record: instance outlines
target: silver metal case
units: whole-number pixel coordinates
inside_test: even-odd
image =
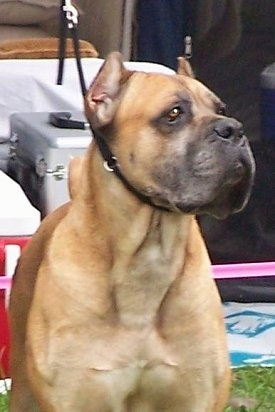
[[[11,138],[10,154],[8,164],[8,174],[21,184],[23,189],[31,201],[41,212],[42,217],[66,202],[69,198],[67,184],[67,174],[68,164],[71,158],[83,154],[90,143],[93,135],[88,127],[84,130],[76,129],[61,128],[53,126],[49,121],[49,112],[38,112],[34,113],[15,113],[10,116]],[[72,118],[86,123],[86,120],[82,112],[72,112]]]

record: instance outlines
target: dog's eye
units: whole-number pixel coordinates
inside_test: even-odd
[[[167,115],[168,122],[171,123],[175,122],[180,116],[182,113],[183,115],[183,109],[182,111],[181,107],[177,106],[175,107],[170,111],[169,112]]]
[[[190,108],[191,102],[183,100],[185,101],[175,101],[168,106],[161,114],[156,117],[152,119],[152,124],[157,128],[167,134],[175,132],[184,126],[189,120],[191,116],[191,112]]]
[[[225,116],[227,112],[227,108],[226,104],[222,103],[217,107],[216,113],[217,112],[218,115]]]

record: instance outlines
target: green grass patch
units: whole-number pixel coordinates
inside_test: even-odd
[[[7,412],[8,410],[8,394],[1,394],[0,397],[0,412]]]
[[[269,368],[257,367],[253,366],[244,368],[234,369],[234,377],[232,391],[232,395],[238,397],[246,399],[252,399],[256,401],[256,406],[252,408],[248,408],[244,406],[236,408],[228,407],[225,412],[275,412],[275,367]],[[8,394],[0,395],[0,412],[8,412]]]
[[[250,398],[255,400],[256,406],[252,408],[247,408],[243,406],[238,408],[227,408],[225,412],[247,412],[245,411],[254,412],[275,412],[275,367],[269,368],[258,367],[252,366],[254,367],[249,367],[234,369],[233,379],[232,395],[241,398]]]

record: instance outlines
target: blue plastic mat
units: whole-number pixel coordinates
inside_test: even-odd
[[[246,304],[232,302],[224,304],[224,310],[230,356],[232,367],[253,366],[253,365],[266,366],[275,366],[275,304],[265,303],[252,303]]]

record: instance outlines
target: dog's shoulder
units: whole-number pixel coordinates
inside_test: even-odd
[[[59,208],[44,219],[37,231],[27,245],[23,250],[18,262],[13,279],[13,284],[11,292],[9,308],[9,315],[11,327],[11,338],[12,342],[11,351],[11,359],[15,359],[15,362],[11,361],[11,364],[17,371],[16,366],[20,360],[19,358],[24,357],[24,353],[23,349],[25,342],[26,325],[31,304],[33,299],[38,270],[45,252],[47,249],[47,245],[56,227],[66,215],[70,207],[70,202]]]
[[[37,231],[22,252],[13,278],[13,293],[16,294],[17,286],[20,288],[21,283],[24,283],[24,289],[32,288],[34,284],[39,266],[42,260],[49,241],[56,227],[66,215],[70,207],[70,201],[57,209],[49,215],[45,217]]]

